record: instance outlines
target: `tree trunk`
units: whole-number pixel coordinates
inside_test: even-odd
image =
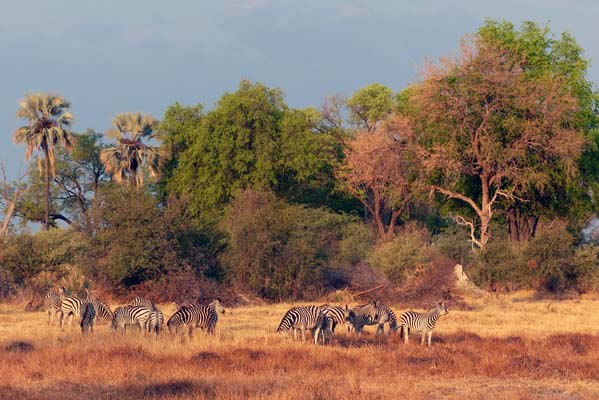
[[[515,207],[511,207],[506,214],[506,221],[508,225],[508,230],[511,243],[522,242],[528,242],[535,236],[538,223],[539,217],[534,215],[526,215],[517,208]]]
[[[480,246],[482,250],[487,244],[489,240],[490,236],[490,230],[491,218],[489,214],[487,213],[483,213],[479,216],[481,224],[480,231]]]
[[[50,196],[50,192],[49,169],[49,156],[47,148],[45,150],[45,230],[48,231],[49,229],[49,220]]]

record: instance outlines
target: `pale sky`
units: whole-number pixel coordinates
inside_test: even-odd
[[[380,82],[397,91],[414,79],[419,66],[428,58],[436,58],[455,50],[461,37],[476,30],[487,17],[512,21],[518,25],[524,20],[549,23],[556,35],[566,30],[573,34],[589,58],[598,60],[589,70],[589,79],[599,83],[599,0],[509,0],[484,2],[479,0],[443,1],[366,1],[320,0],[311,1],[237,0],[206,1],[194,0],[113,0],[91,1],[59,0],[0,0],[0,129],[0,157],[8,161],[11,173],[15,174],[24,154],[24,147],[12,144],[12,131],[22,123],[15,118],[18,101],[28,92],[49,91],[61,94],[71,101],[75,119],[74,131],[82,132],[89,127],[103,132],[108,128],[112,117],[119,112],[142,111],[160,119],[167,107],[177,101],[186,105],[202,103],[209,108],[224,92],[235,90],[242,77],[284,90],[288,104],[293,107],[320,106],[325,96],[338,93],[346,95],[369,83]]]

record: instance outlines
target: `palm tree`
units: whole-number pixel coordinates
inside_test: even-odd
[[[50,182],[49,173],[55,178],[55,147],[61,145],[69,151],[73,146],[73,135],[68,129],[73,121],[73,115],[69,111],[70,103],[61,96],[48,93],[36,93],[27,95],[20,103],[16,114],[17,118],[29,120],[29,124],[16,129],[13,137],[14,143],[23,143],[27,145],[25,156],[26,160],[30,159],[34,152],[37,152],[37,164],[41,175],[42,165],[41,154],[44,158],[45,184],[45,230],[49,229],[50,190],[49,186]]]
[[[117,115],[113,120],[113,128],[107,132],[107,136],[115,138],[117,142],[116,146],[103,149],[100,155],[100,160],[104,164],[106,172],[112,175],[114,180],[118,183],[129,183],[136,188],[144,185],[143,167],[146,167],[150,177],[154,178],[158,176],[161,162],[164,158],[161,149],[144,143],[155,139],[153,132],[158,122],[150,116],[139,113],[126,113]]]

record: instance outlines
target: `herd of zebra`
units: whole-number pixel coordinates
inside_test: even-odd
[[[302,339],[306,341],[305,334],[306,330],[311,331],[315,344],[320,343],[324,344],[333,338],[336,326],[340,324],[346,324],[348,331],[355,330],[358,336],[366,325],[377,325],[376,334],[384,334],[384,325],[388,323],[391,334],[399,329],[404,338],[404,342],[408,343],[409,332],[417,332],[421,334],[421,345],[425,340],[425,335],[428,336],[428,346],[431,345],[432,332],[438,319],[443,315],[448,314],[448,306],[444,303],[439,303],[425,313],[420,313],[413,311],[407,311],[402,314],[398,325],[396,314],[389,306],[374,301],[367,304],[352,308],[336,306],[331,306],[327,304],[319,306],[314,305],[293,307],[287,311],[278,327],[277,332],[281,333],[288,332],[295,340],[298,330],[302,335]]]
[[[389,332],[395,332],[399,329],[406,344],[411,331],[421,333],[421,344],[425,343],[425,337],[428,336],[428,346],[431,345],[432,332],[439,317],[448,314],[447,304],[439,303],[425,313],[407,311],[402,314],[398,323],[396,315],[391,308],[376,301],[352,308],[347,306],[315,305],[292,307],[286,312],[277,329],[276,333],[290,333],[296,340],[298,331],[306,341],[306,331],[311,331],[315,344],[331,342],[336,326],[342,324],[347,326],[348,331],[354,330],[359,335],[366,325],[377,325],[376,334],[384,334],[384,325],[389,324]],[[128,325],[138,326],[141,331],[161,334],[165,317],[152,301],[141,297],[136,297],[130,304],[116,308],[114,312],[105,304],[91,297],[87,290],[85,299],[75,296],[64,296],[64,288],[60,288],[58,293],[51,291],[46,294],[44,303],[48,316],[48,324],[53,326],[56,315],[60,317],[60,327],[68,320],[71,326],[74,317],[79,315],[82,334],[93,331],[94,320],[102,319],[110,322],[112,331],[120,329],[124,335]],[[180,306],[167,322],[168,332],[177,333],[180,327],[188,327],[190,338],[194,328],[206,329],[208,333],[214,333],[219,313],[225,314],[225,310],[220,300],[216,299],[208,305],[188,304]]]
[[[118,307],[113,311],[105,304],[98,300],[91,297],[88,290],[85,298],[74,296],[64,296],[65,289],[61,287],[57,293],[51,291],[46,294],[44,302],[45,309],[48,314],[48,325],[53,325],[55,317],[59,315],[61,328],[68,319],[71,326],[74,317],[79,315],[82,334],[93,332],[94,321],[99,318],[110,322],[112,331],[120,329],[122,333],[126,333],[127,326],[138,326],[142,332],[154,332],[157,336],[162,331],[164,320],[164,314],[158,309],[153,301],[140,297],[136,297],[127,305]],[[180,327],[188,327],[190,338],[194,328],[206,329],[210,333],[214,333],[218,318],[218,313],[224,314],[225,310],[220,301],[217,299],[207,305],[191,304],[182,305],[168,320],[167,325],[169,332],[177,333]]]

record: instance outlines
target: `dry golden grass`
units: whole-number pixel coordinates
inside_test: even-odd
[[[112,334],[105,323],[97,327],[94,334],[82,338],[77,325],[70,328],[46,327],[46,314],[21,312],[8,305],[0,306],[0,398],[32,399],[36,398],[53,399],[221,398],[292,399],[367,398],[371,399],[402,398],[498,398],[502,399],[565,398],[599,398],[599,336],[595,336],[599,325],[599,301],[592,299],[559,302],[531,301],[527,294],[471,301],[474,311],[454,311],[440,320],[430,349],[419,345],[415,336],[407,347],[396,336],[384,339],[375,338],[372,326],[361,339],[339,331],[333,346],[317,347],[311,344],[298,343],[273,333],[289,304],[231,309],[220,319],[215,338],[198,330],[191,341],[165,334],[157,339],[132,332],[124,337]],[[173,307],[162,306],[166,316],[173,312]],[[405,309],[396,307],[398,314]]]

